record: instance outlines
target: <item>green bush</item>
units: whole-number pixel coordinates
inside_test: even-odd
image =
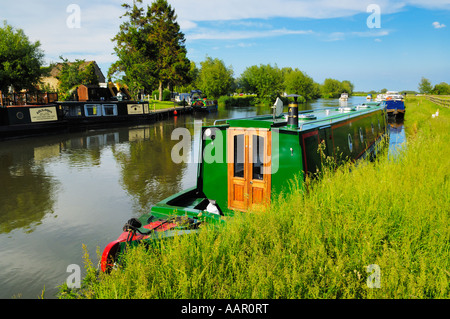
[[[249,106],[255,106],[257,101],[257,99],[255,95],[248,95],[246,96],[237,96],[233,97],[229,96],[221,96],[218,100],[218,104],[221,106],[227,106],[225,107],[232,106],[244,107]]]
[[[276,97],[269,99],[262,99],[254,95],[246,95],[244,96],[221,96],[218,100],[219,106],[223,106],[227,107],[231,106],[244,107],[260,105],[272,106],[276,99]],[[279,97],[283,102],[284,105],[287,106],[294,99],[290,97]],[[298,103],[304,103],[307,101],[302,96],[298,98]]]
[[[170,98],[171,94],[170,90],[165,89],[163,92],[162,101],[170,101]],[[154,98],[156,94],[156,100],[157,99],[159,99],[159,90],[155,90],[153,91],[152,92],[152,98]]]

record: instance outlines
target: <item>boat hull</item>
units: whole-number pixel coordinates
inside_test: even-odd
[[[199,103],[194,103],[192,106],[193,111],[196,112],[216,112],[218,109],[218,105],[215,100],[210,102],[206,101],[202,101]]]
[[[0,137],[5,138],[34,135],[56,131],[64,129],[68,123],[63,118],[59,108],[56,104],[50,104],[48,105],[25,105],[4,107],[0,108]]]
[[[402,100],[388,100],[384,102],[386,106],[386,110],[388,117],[394,117],[398,119],[402,119],[404,118],[406,109],[405,108],[404,101]]]

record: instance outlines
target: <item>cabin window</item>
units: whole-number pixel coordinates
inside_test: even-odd
[[[106,116],[116,116],[117,114],[117,105],[113,104],[104,104],[103,107],[103,115]]]
[[[360,140],[362,144],[364,141],[363,131],[361,127],[359,129]]]
[[[81,106],[77,105],[75,106],[69,106],[68,113],[69,116],[73,117],[77,117],[82,115],[81,108]]]
[[[372,122],[371,125],[372,134],[375,135],[375,132],[374,125]]]
[[[87,104],[84,106],[85,110],[85,115],[88,117],[97,116],[101,116],[101,105],[93,104]]]
[[[379,118],[378,120],[378,126],[380,133],[381,131],[381,126]]]
[[[350,152],[354,151],[353,150],[352,136],[349,134],[348,135],[348,144]]]
[[[234,135],[234,176],[237,177],[244,177],[244,134]]]
[[[252,162],[252,178],[254,179],[263,180],[264,158],[264,137],[259,136],[257,135],[253,135],[253,139]]]

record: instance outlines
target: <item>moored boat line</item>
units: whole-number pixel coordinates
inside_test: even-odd
[[[151,110],[148,101],[133,101],[128,94],[120,92],[116,95],[112,96],[109,91],[102,88],[89,88],[81,86],[83,90],[79,90],[74,101],[59,101],[55,97],[51,101],[47,99],[45,104],[8,105],[0,108],[0,138],[6,138],[46,133],[61,130],[71,130],[82,129],[86,127],[99,127],[140,122],[146,123],[180,114],[191,112],[193,107],[176,107],[159,110]]]

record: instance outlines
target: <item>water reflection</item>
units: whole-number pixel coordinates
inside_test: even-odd
[[[8,143],[4,143],[0,149],[0,179],[1,183],[0,204],[0,234],[4,233],[8,233],[17,228],[23,228],[25,232],[32,232],[46,214],[53,214],[54,199],[53,194],[57,188],[57,183],[52,177],[47,174],[45,167],[45,160],[54,156],[59,153],[59,145],[50,145],[28,144],[27,147],[12,142]]]
[[[95,261],[97,247],[104,247],[111,239],[115,238],[126,220],[148,211],[151,205],[181,190],[194,185],[196,173],[195,167],[185,163],[175,164],[171,159],[171,148],[178,141],[170,139],[173,129],[178,126],[187,127],[193,139],[199,139],[194,130],[194,117],[184,116],[149,125],[145,125],[14,140],[0,142],[0,177],[2,188],[0,195],[0,269],[0,298],[9,298],[16,296],[26,298],[37,298],[45,287],[48,298],[52,298],[57,291],[56,287],[65,281],[68,275],[66,271],[68,265],[73,264],[83,265],[81,244],[86,244]]]
[[[389,149],[388,153],[389,157],[396,158],[405,148],[406,143],[406,139],[404,125],[404,121],[389,120],[389,135],[390,133],[389,140]]]

